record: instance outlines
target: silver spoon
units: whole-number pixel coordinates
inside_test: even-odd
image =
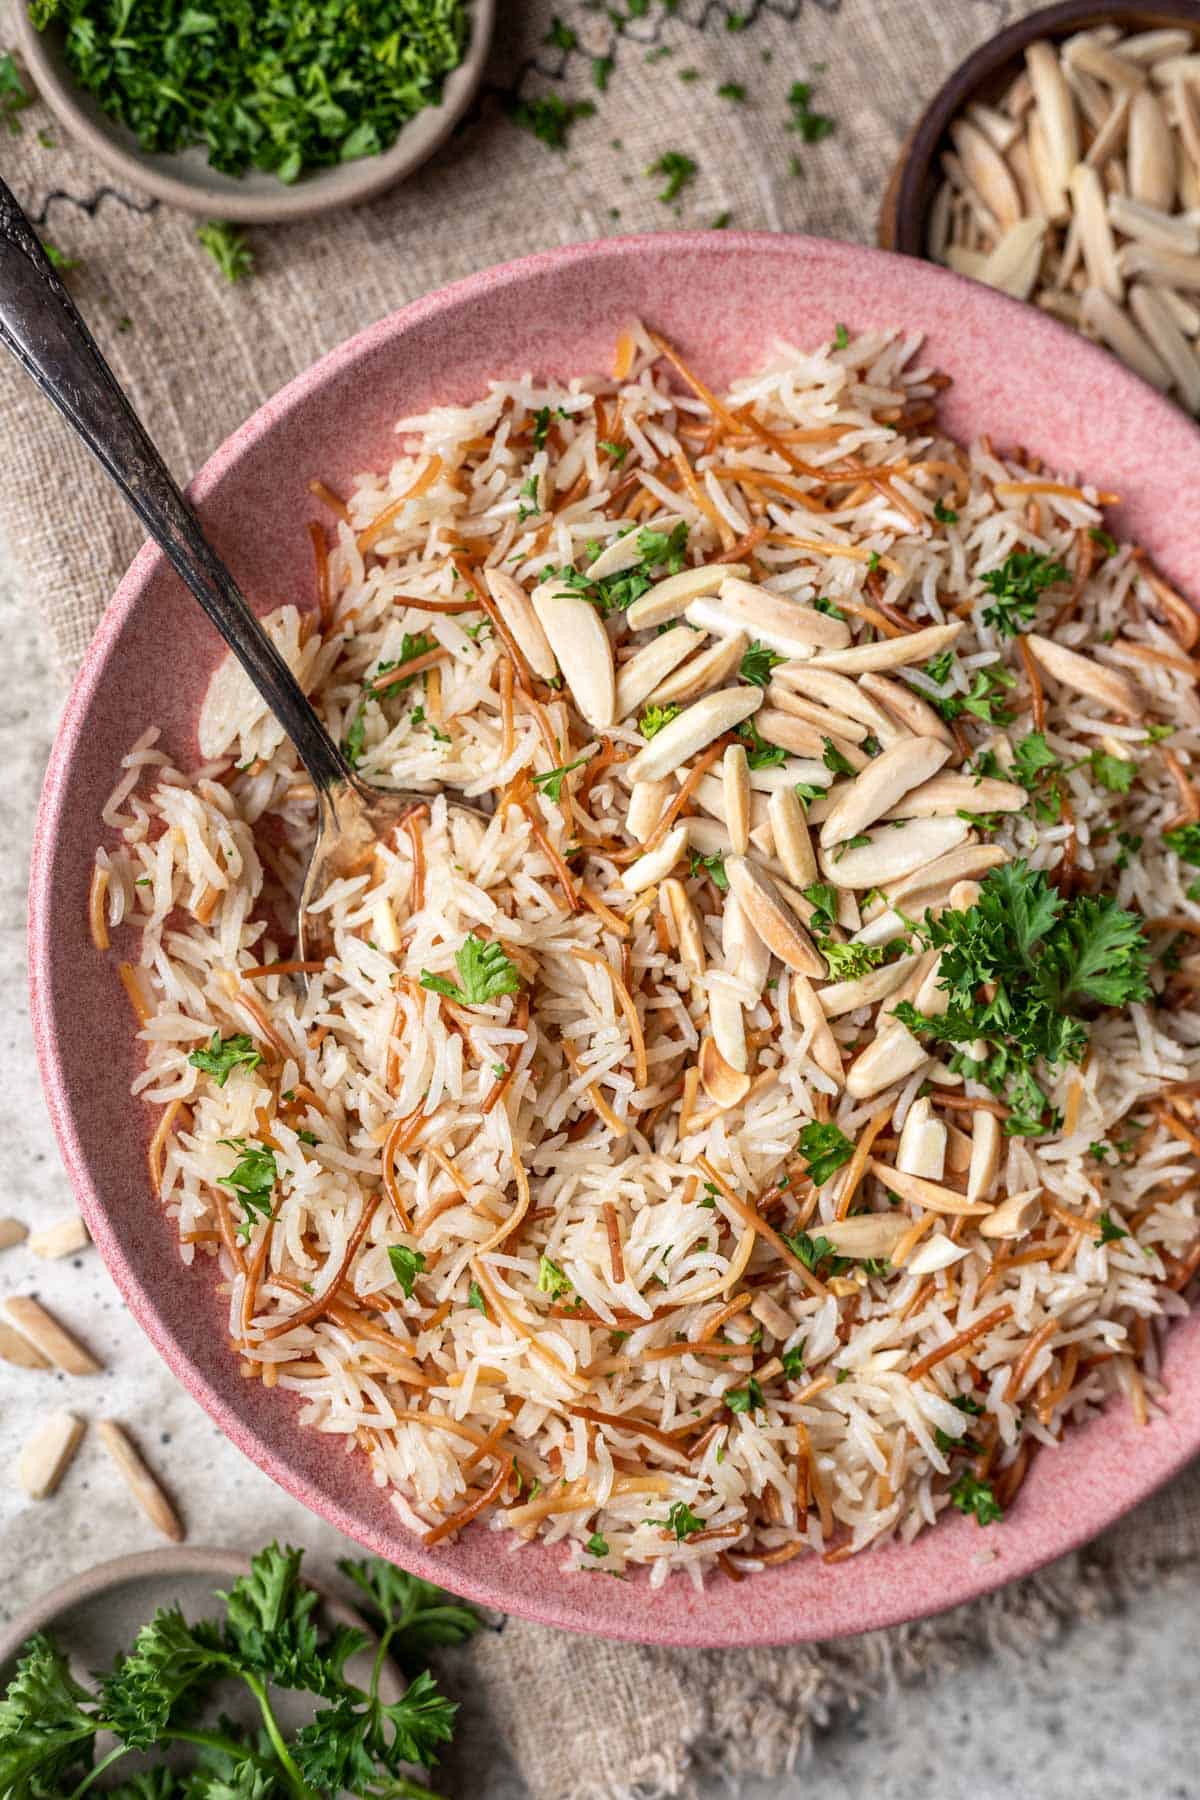
[[[317,716],[281,655],[262,629],[233,578],[204,537],[199,521],[179,490],[43,250],[34,229],[4,182],[0,179],[0,339],[66,419],[113,480],[211,620],[290,739],[313,782],[318,804],[318,828],[300,895],[297,940],[301,960],[323,960],[333,947],[328,912],[310,911],[333,880],[361,866],[374,843],[388,840],[402,819],[430,795],[376,788],[359,779]],[[456,797],[456,804],[482,818],[487,815]]]

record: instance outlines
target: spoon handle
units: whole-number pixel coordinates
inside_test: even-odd
[[[207,542],[198,522],[105,360],[12,193],[0,179],[0,339],[67,420],[118,487],[229,646],[261,696],[285,730],[319,791],[354,780],[344,757],[322,725],[282,656],[262,629],[235,581]]]

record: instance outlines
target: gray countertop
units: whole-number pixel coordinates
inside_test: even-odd
[[[848,1794],[898,1800],[1119,1800],[1147,1794],[1162,1800],[1200,1800],[1194,1697],[1200,1625],[1193,1586],[1178,1576],[1162,1579],[1121,1611],[1074,1625],[1054,1645],[1026,1655],[969,1653],[955,1673],[836,1717],[822,1733],[806,1766],[790,1779],[744,1787],[743,1800],[829,1800]],[[15,1480],[16,1453],[48,1406],[66,1405],[90,1419],[108,1415],[124,1420],[179,1503],[192,1541],[253,1547],[275,1536],[306,1544],[318,1565],[346,1552],[346,1541],[303,1510],[235,1451],[175,1381],[125,1311],[96,1252],[45,1264],[18,1248],[0,1257],[0,1292],[38,1293],[70,1323],[105,1362],[105,1374],[80,1381],[0,1367],[0,1541],[3,1547],[0,1614],[7,1617],[61,1578],[96,1561],[152,1545],[153,1533],[128,1500],[94,1433],[88,1435],[56,1498],[38,1505],[23,1499]],[[25,897],[32,816],[62,694],[34,609],[0,559],[0,633],[8,666],[0,712],[0,838],[9,848],[0,866],[0,976],[10,997],[0,1029],[0,1212],[19,1215],[36,1229],[74,1210],[39,1089],[29,1024],[24,953]],[[439,1788],[463,1800],[521,1800],[527,1790],[497,1745],[495,1728],[477,1716],[468,1693],[454,1757],[440,1770]],[[711,1799],[728,1791],[717,1770],[702,1788]]]

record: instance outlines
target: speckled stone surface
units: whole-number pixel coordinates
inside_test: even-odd
[[[1194,1738],[1194,1685],[1200,1658],[1200,1619],[1191,1582],[1178,1577],[1158,1583],[1119,1615],[1078,1627],[1051,1648],[1024,1659],[974,1657],[953,1675],[832,1721],[806,1767],[789,1780],[745,1786],[742,1800],[835,1800],[862,1793],[887,1800],[1120,1800],[1151,1793],[1159,1800],[1200,1800]],[[76,1382],[0,1368],[0,1613],[8,1617],[61,1577],[103,1558],[154,1545],[153,1531],[131,1508],[94,1435],[88,1436],[56,1499],[38,1506],[25,1501],[16,1487],[15,1462],[20,1445],[48,1407],[67,1405],[92,1419],[108,1414],[126,1421],[180,1504],[192,1541],[253,1546],[274,1534],[305,1543],[316,1564],[329,1569],[345,1542],[289,1499],[240,1455],[177,1384],[123,1308],[96,1252],[48,1265],[19,1249],[0,1254],[0,1292],[37,1292],[73,1321],[107,1366],[104,1375]],[[0,1212],[17,1214],[36,1228],[70,1211],[71,1201],[38,1086],[28,1019],[24,942],[25,891],[34,805],[61,698],[41,629],[6,574],[0,545],[0,635],[7,663],[0,705],[0,830],[7,853],[0,862],[0,976],[7,999],[0,1023]],[[526,1800],[526,1790],[467,1691],[459,1691],[464,1706],[458,1746],[440,1773],[439,1788],[461,1800]],[[717,1773],[704,1787],[705,1800],[729,1792]]]

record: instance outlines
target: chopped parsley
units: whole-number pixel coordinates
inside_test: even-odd
[[[847,617],[846,613],[825,596],[817,594],[811,602],[813,610],[844,622]]]
[[[244,1033],[238,1033],[226,1039],[222,1038],[219,1031],[214,1031],[207,1048],[193,1051],[187,1059],[190,1065],[212,1076],[218,1086],[223,1088],[235,1067],[243,1066],[250,1070],[257,1068],[262,1060],[261,1054],[256,1050],[250,1037]]]
[[[1100,1229],[1100,1234],[1094,1241],[1097,1246],[1105,1245],[1129,1237],[1129,1232],[1114,1221],[1109,1210],[1103,1210],[1098,1217],[1098,1222]]]
[[[380,687],[378,683],[381,676],[400,669],[409,662],[429,653],[438,647],[435,639],[428,633],[411,634],[403,633],[400,654],[396,659],[381,661],[369,679],[369,685],[376,698],[389,698],[409,687],[418,678],[415,674],[401,677]]]
[[[670,203],[695,176],[698,165],[690,156],[678,151],[666,151],[647,170],[647,175],[659,175],[665,179],[666,185],[658,194],[659,201]]]
[[[837,1256],[831,1243],[823,1236],[813,1237],[806,1233],[799,1232],[785,1236],[784,1240],[808,1270],[815,1270],[820,1263],[828,1261],[830,1274],[836,1275],[849,1266],[849,1259]]]
[[[752,685],[765,689],[773,669],[789,659],[755,640],[750,643],[742,658],[739,671],[741,678]]]
[[[955,652],[951,647],[938,655],[924,665],[924,672],[937,686],[945,686],[956,660]]]
[[[834,773],[853,777],[855,773],[854,767],[844,755],[837,748],[829,736],[822,736],[824,766]]]
[[[1099,784],[1110,791],[1122,794],[1128,793],[1137,772],[1137,764],[1131,759],[1115,756],[1097,748],[1092,751],[1090,761],[1092,771]]]
[[[958,693],[932,699],[932,705],[944,720],[951,722],[965,712],[990,725],[1002,725],[1011,721],[1013,714],[1003,703],[1000,697],[1002,693],[1016,685],[1016,676],[1002,663],[998,662],[975,670],[971,691],[965,695]]]
[[[850,340],[848,330],[845,324],[838,322],[835,327],[833,342],[833,347],[840,350],[847,349]]]
[[[740,83],[728,80],[717,87],[716,91],[717,97],[741,104],[746,100],[746,88]]]
[[[762,1409],[765,1404],[760,1384],[751,1376],[745,1386],[726,1390],[723,1397],[725,1405],[736,1414],[748,1413]]]
[[[539,478],[537,474],[531,474],[519,489],[520,499],[517,516],[517,524],[524,523],[529,517],[536,516],[541,510],[539,502]]]
[[[828,937],[821,937],[818,947],[826,960],[829,978],[839,981],[857,980],[872,970],[881,966],[889,960],[892,948],[890,944],[840,943]]]
[[[539,1291],[547,1294],[552,1300],[562,1298],[572,1292],[572,1284],[559,1265],[543,1253],[539,1258],[537,1284]]]
[[[1097,527],[1091,527],[1088,533],[1089,538],[1100,550],[1104,559],[1117,554],[1118,546],[1116,540],[1104,529]]]
[[[687,522],[679,520],[669,533],[645,527],[638,533],[637,546],[640,560],[628,568],[598,579],[574,568],[549,565],[542,571],[542,581],[561,580],[565,589],[597,606],[604,616],[625,610],[652,587],[656,571],[678,574],[685,565],[688,534]]]
[[[990,1483],[978,1480],[968,1472],[964,1472],[948,1491],[953,1506],[966,1515],[974,1514],[979,1526],[986,1526],[1001,1519],[1004,1515]]]
[[[692,876],[706,875],[711,878],[719,890],[723,892],[728,890],[729,884],[725,868],[723,855],[717,852],[706,857],[693,849],[690,853],[690,872]]]
[[[940,497],[934,501],[933,516],[940,523],[952,524],[958,521],[958,515],[957,511],[947,508]]]
[[[252,275],[255,265],[254,254],[240,229],[235,225],[218,221],[210,221],[197,228],[196,237],[202,248],[211,256],[223,276],[232,284]]]
[[[11,135],[19,135],[21,129],[17,115],[33,103],[33,96],[26,88],[11,52],[0,53],[0,117]]]
[[[746,745],[748,768],[753,771],[782,765],[787,759],[786,751],[781,747],[769,744],[760,734],[752,718],[748,718],[737,727],[737,734]]]
[[[654,737],[677,717],[681,710],[680,706],[672,703],[665,706],[652,705],[647,707],[638,720],[638,728],[642,735],[648,740]]]
[[[593,57],[591,64],[591,75],[593,83],[597,90],[603,93],[607,91],[609,81],[614,65],[614,59],[609,55]]]
[[[1191,823],[1167,830],[1163,834],[1163,842],[1184,861],[1193,865],[1200,866],[1200,823]]]
[[[797,1146],[806,1163],[806,1172],[816,1187],[820,1187],[854,1156],[854,1144],[835,1123],[812,1121],[806,1124],[799,1133]]]
[[[462,986],[457,986],[445,978],[423,969],[420,976],[420,986],[467,1006],[483,1005],[500,996],[516,993],[520,985],[520,977],[516,966],[497,941],[485,942],[471,933],[454,956]]]
[[[628,455],[629,445],[609,440],[599,440],[597,447],[603,450],[615,466],[621,466]]]
[[[244,1216],[237,1229],[238,1240],[242,1243],[249,1242],[255,1218],[267,1219],[271,1216],[273,1191],[279,1175],[274,1151],[240,1138],[218,1140],[221,1144],[239,1151],[239,1157],[232,1170],[218,1181],[218,1185],[233,1191],[241,1203]]]
[[[836,128],[836,121],[831,117],[818,112],[812,109],[813,84],[806,81],[795,81],[789,90],[788,103],[791,113],[788,129],[799,134],[804,144],[814,144],[830,136]]]
[[[467,1305],[477,1311],[486,1318],[488,1314],[486,1299],[480,1286],[477,1281],[472,1280],[469,1285]]]
[[[800,1344],[783,1352],[781,1358],[784,1377],[790,1380],[798,1379],[804,1371],[805,1365],[804,1361],[806,1340],[802,1340]]]
[[[591,100],[569,101],[552,93],[530,99],[519,99],[510,106],[510,116],[514,124],[532,134],[537,140],[553,150],[562,151],[566,149],[572,127],[578,120],[592,116],[597,109]]]
[[[548,796],[551,801],[556,803],[560,801],[563,779],[569,773],[585,765],[590,759],[590,755],[585,755],[566,765],[560,766],[532,777],[533,784]]]
[[[388,1257],[393,1275],[407,1299],[412,1297],[417,1276],[423,1272],[426,1266],[426,1257],[424,1253],[410,1248],[404,1245],[390,1245],[388,1249]]]
[[[982,577],[983,586],[992,597],[992,604],[983,610],[982,619],[1004,637],[1015,637],[1034,622],[1039,599],[1043,591],[1050,586],[1070,579],[1069,570],[1052,558],[1033,552],[1013,551],[999,568],[988,571]]]
[[[666,1519],[652,1519],[647,1522],[653,1525],[661,1526],[673,1533],[676,1541],[681,1541],[705,1528],[705,1521],[691,1510],[686,1502],[680,1500],[671,1504]]]
[[[544,44],[567,51],[575,49],[578,45],[578,36],[574,29],[555,16],[543,40]]]
[[[803,889],[803,896],[814,909],[813,919],[809,922],[820,926],[824,924],[831,926],[838,923],[839,892],[832,884],[816,882]]]
[[[607,1557],[609,1553],[609,1546],[606,1539],[600,1534],[594,1532],[588,1539],[584,1546],[585,1552],[595,1557]]]

